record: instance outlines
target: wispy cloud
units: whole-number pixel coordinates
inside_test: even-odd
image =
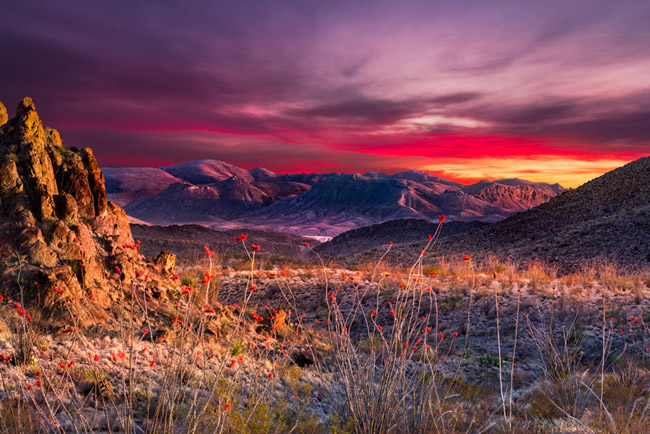
[[[0,40],[4,41],[0,82],[0,97],[9,107],[27,94],[34,98],[45,122],[60,129],[66,143],[93,146],[103,165],[120,165],[182,161],[197,158],[217,158],[240,164],[264,166],[281,170],[339,170],[392,170],[467,162],[467,168],[476,168],[486,158],[525,160],[553,156],[567,161],[566,170],[584,174],[580,161],[624,161],[647,154],[650,147],[650,47],[650,4],[643,1],[612,2],[603,0],[492,2],[411,0],[393,1],[306,0],[279,2],[244,0],[233,2],[190,1],[182,7],[172,2],[92,2],[73,0],[62,2],[15,2],[4,6],[0,19]],[[445,171],[451,176],[463,176],[460,171]],[[559,179],[560,174],[548,172],[550,178]]]

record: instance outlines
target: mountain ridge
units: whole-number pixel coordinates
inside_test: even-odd
[[[151,178],[145,175],[137,176],[137,172],[151,169],[139,168],[105,169],[109,198],[118,200],[130,217],[154,224],[185,224],[196,223],[216,229],[256,226],[266,230],[278,230],[306,236],[331,237],[350,229],[401,218],[431,219],[440,214],[448,215],[450,220],[494,222],[544,202],[564,191],[560,186],[515,179],[499,181],[483,181],[467,186],[417,170],[404,171],[391,175],[375,172],[363,174],[333,173],[300,173],[278,174],[263,168],[255,168],[248,171],[218,160],[199,160],[156,169],[155,187]]]

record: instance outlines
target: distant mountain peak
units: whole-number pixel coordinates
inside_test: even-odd
[[[160,178],[160,186],[176,180],[186,186],[178,185],[156,193],[143,187],[148,181],[146,174],[138,179],[131,174],[132,187],[143,194],[141,198],[125,205],[125,209],[134,217],[144,221],[173,223],[212,222],[225,219],[228,224],[243,224],[310,235],[331,236],[348,229],[398,218],[435,218],[440,214],[448,215],[450,220],[478,220],[492,222],[539,204],[557,195],[547,184],[526,182],[521,180],[505,180],[503,184],[487,180],[467,186],[417,170],[410,170],[390,175],[378,172],[358,173],[344,173],[276,174],[265,168],[245,170],[221,161],[205,159],[165,167],[159,170],[171,179]],[[120,171],[107,171],[108,185],[120,185]],[[201,188],[186,188],[190,184]]]

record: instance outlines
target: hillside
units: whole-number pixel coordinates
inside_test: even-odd
[[[350,255],[355,255],[377,249],[376,252],[383,251],[388,247],[389,242],[393,243],[395,249],[399,249],[400,245],[416,242],[421,243],[427,240],[427,235],[435,233],[438,224],[430,221],[417,219],[400,219],[363,227],[345,232],[313,249],[320,254],[333,257],[342,257]],[[449,222],[444,225],[444,229],[441,233],[441,238],[467,233],[485,227],[488,223],[474,221],[472,222]]]
[[[452,237],[441,241],[440,248],[445,250],[479,252],[487,251],[524,260],[540,259],[563,269],[578,267],[586,260],[610,260],[631,268],[642,268],[650,263],[650,157],[645,157],[609,172],[574,190],[567,191],[546,203],[469,234]]]
[[[159,254],[162,249],[177,255],[177,261],[191,261],[200,256],[204,256],[204,246],[208,246],[220,254],[243,254],[243,249],[240,242],[233,242],[233,238],[241,236],[242,230],[215,231],[199,225],[147,226],[135,224],[130,224],[134,238],[141,241],[141,253],[152,258]],[[245,232],[248,236],[249,245],[254,242],[262,247],[256,256],[263,258],[280,257],[296,260],[304,260],[309,256],[305,250],[304,242],[308,242],[314,246],[319,246],[317,241],[285,233],[247,229]]]

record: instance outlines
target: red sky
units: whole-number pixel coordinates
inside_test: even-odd
[[[465,183],[484,178],[519,177],[573,187],[631,160],[650,154],[650,5],[647,1],[559,0],[488,1],[384,0],[190,1],[181,5],[170,2],[88,2],[80,0],[57,2],[41,1],[6,4],[0,17],[0,40],[4,41],[0,81],[0,100],[11,109],[24,95],[32,96],[45,123],[60,130],[66,145],[92,146],[103,167],[158,165],[208,158],[218,159],[247,168],[262,166],[278,172],[325,171],[394,172],[416,168]]]

